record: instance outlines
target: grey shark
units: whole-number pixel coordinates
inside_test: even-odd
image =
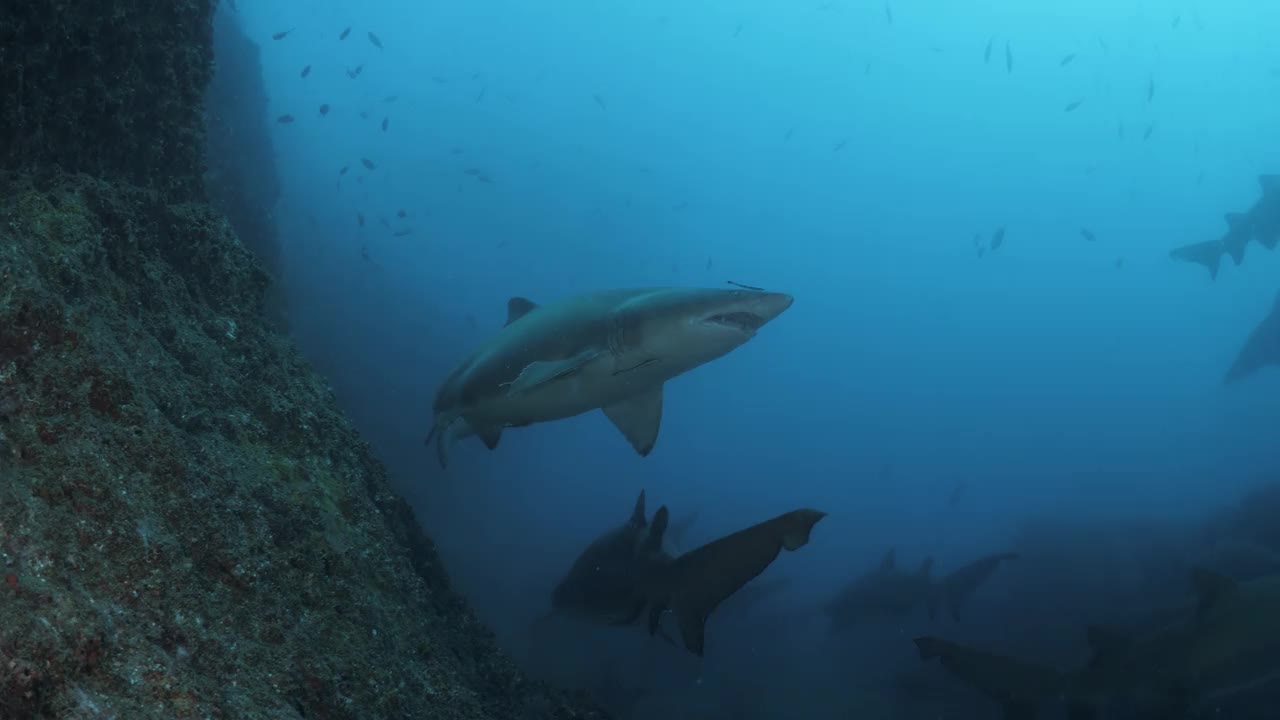
[[[1020,557],[1015,553],[999,553],[979,559],[948,574],[935,586],[934,597],[930,599],[929,608],[930,618],[934,616],[936,606],[939,600],[946,605],[955,621],[960,622],[960,610],[964,603],[979,587],[985,583],[1002,563]]]
[[[1060,672],[1048,666],[1017,660],[929,637],[915,638],[922,660],[937,658],[952,675],[1003,706],[1005,720],[1029,720],[1036,717],[1042,704],[1063,699],[1073,720],[1097,719],[1108,703],[1121,699],[1129,701],[1147,717],[1181,718],[1212,699],[1273,679],[1280,671],[1280,575],[1240,583],[1205,569],[1193,569],[1191,577],[1197,601],[1170,617],[1157,616],[1148,626],[1132,632],[1091,626],[1087,635],[1094,656],[1087,666],[1072,672]]]
[[[1193,243],[1175,248],[1170,253],[1171,258],[1201,265],[1208,270],[1212,279],[1216,279],[1223,255],[1229,255],[1237,266],[1243,262],[1248,243],[1253,240],[1269,250],[1273,250],[1280,242],[1280,175],[1261,175],[1258,179],[1262,194],[1249,211],[1240,213],[1227,213],[1224,218],[1228,226],[1226,233],[1218,240]]]
[[[607,290],[579,295],[541,306],[521,297],[509,300],[507,325],[462,361],[439,387],[434,403],[434,423],[425,443],[436,440],[439,463],[447,467],[449,447],[459,438],[477,434],[489,449],[497,448],[503,429],[567,418],[600,408],[642,457],[650,453],[656,443],[662,414],[664,382],[726,354],[753,338],[759,329],[789,308],[794,300],[790,295],[760,290],[660,287]]]
[[[664,543],[670,516],[665,506],[659,508],[650,521],[645,519],[645,497],[642,491],[627,522],[601,535],[584,550],[552,592],[552,613],[607,625],[628,626],[641,619],[648,609],[649,634],[659,634],[661,617],[669,608],[674,614],[686,649],[700,656],[705,652],[705,623],[717,607],[767,568],[783,549],[794,551],[807,544],[813,527],[826,513],[808,509],[795,510],[726,536],[676,557]]]
[[[1254,329],[1237,354],[1236,358],[1224,377],[1224,384],[1229,384],[1250,376],[1267,366],[1280,365],[1280,294],[1278,294],[1270,312]]]
[[[838,629],[864,621],[888,617],[901,617],[909,614],[918,606],[932,598],[932,582],[930,574],[934,559],[927,557],[916,572],[907,572],[899,570],[896,565],[896,551],[892,548],[886,554],[877,568],[859,577],[832,599],[824,608],[833,629]]]

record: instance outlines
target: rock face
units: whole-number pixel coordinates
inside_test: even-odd
[[[199,103],[209,73],[210,11],[207,1],[71,0],[59,3],[0,3],[0,255],[0,719],[38,718],[309,718],[438,718],[513,719],[602,717],[580,701],[524,679],[458,597],[407,506],[391,493],[384,470],[341,415],[327,387],[262,316],[269,276],[223,215],[205,203],[199,157],[204,145]]]

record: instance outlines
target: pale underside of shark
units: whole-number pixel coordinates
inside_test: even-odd
[[[489,449],[497,448],[503,429],[559,420],[600,408],[641,456],[649,454],[656,442],[662,414],[664,382],[723,355],[753,338],[757,330],[790,307],[792,296],[759,290],[688,288],[642,288],[607,290],[575,296],[542,306],[520,297],[509,300],[507,325],[460,363],[439,388],[434,404],[434,424],[425,442],[436,440],[440,465],[446,467],[449,447],[459,438],[477,434]]]

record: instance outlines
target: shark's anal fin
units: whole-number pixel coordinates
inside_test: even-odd
[[[661,422],[663,403],[663,386],[659,385],[649,390],[609,406],[602,408],[603,412],[627,439],[639,455],[646,456],[651,452],[656,442]]]
[[[526,298],[517,296],[509,299],[508,304],[508,315],[504,327],[513,323],[526,315],[538,307],[536,303]]]
[[[507,396],[526,394],[546,385],[574,374],[600,354],[593,350],[588,350],[566,359],[558,360],[534,361],[525,367],[514,380],[506,384]]]
[[[647,535],[641,549],[641,555],[646,557],[661,552],[664,535],[667,529],[669,520],[669,511],[664,504],[655,512]]]
[[[502,433],[503,428],[499,426],[481,426],[474,428],[474,432],[478,435],[489,450],[493,450],[498,447]]]

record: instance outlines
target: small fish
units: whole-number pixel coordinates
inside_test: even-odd
[[[1156,128],[1156,124],[1152,122],[1152,124],[1148,126],[1144,132],[1143,137],[1144,142],[1150,139]]]
[[[994,36],[989,38],[988,42],[985,47],[983,58],[984,58],[984,64],[989,64],[990,59],[993,48],[994,40]]]
[[[984,247],[978,247],[977,250],[977,255],[979,259],[983,258],[985,254],[986,250]]]
[[[480,174],[483,172],[477,168],[468,168],[464,170],[464,174],[475,176]]]
[[[449,80],[441,76],[431,76],[432,81],[438,84],[448,84]]]
[[[383,103],[393,103],[397,101],[399,96],[397,95],[389,95],[383,98]]]
[[[363,119],[368,119],[368,115],[369,116],[367,111],[362,111],[359,113],[359,117]]]
[[[373,261],[369,252],[367,246],[361,246],[361,255],[364,260],[368,262],[373,263]]]
[[[407,212],[403,209],[399,209],[397,212],[397,217],[401,219],[403,219],[407,217]]]
[[[481,102],[484,98],[487,92],[487,86],[482,87],[473,101],[475,103]]]
[[[1092,231],[1087,228],[1081,228],[1080,232],[1083,238],[1087,241],[1092,242],[1096,241],[1096,236]]]
[[[381,124],[381,128],[384,132],[388,130],[389,124],[389,117],[384,117],[384,118]]]
[[[367,34],[368,39],[373,45],[379,49],[383,49],[383,45],[377,35],[370,31]]]
[[[403,229],[395,232],[393,234],[394,237],[402,237],[407,236],[413,233],[413,229]]]
[[[390,223],[384,216],[379,216],[380,225],[389,230],[393,229]]]
[[[346,175],[349,170],[349,165],[344,165],[338,172],[338,173],[340,177]]]
[[[794,133],[794,129],[788,129],[785,135],[784,139],[785,141],[789,141],[792,137]]]
[[[739,37],[743,27],[743,23],[739,22],[736,27],[732,36],[734,38]]]
[[[1013,59],[1010,42],[1006,42],[1005,54],[1007,73],[1011,73],[1013,69]]]
[[[765,292],[764,288],[760,287],[753,286],[747,285],[730,280],[726,283],[744,289],[756,291]]]
[[[366,169],[372,170],[376,169],[376,165],[370,160],[362,157],[361,162]]]
[[[706,270],[711,270],[713,266],[713,258],[709,255],[706,262]]]
[[[319,106],[319,113],[322,117],[327,115],[330,110],[330,105],[326,103]]]
[[[832,152],[834,153],[838,152],[844,148],[848,142],[847,139],[842,139],[833,145]]]
[[[892,8],[890,4],[886,3],[884,7],[885,16],[887,24],[891,26],[893,25],[893,15]]]
[[[601,110],[607,111],[607,107],[605,101],[597,94],[593,94],[592,97],[595,103],[599,106]]]
[[[682,201],[672,206],[672,210],[678,212],[685,210],[688,206],[688,201]]]
[[[1123,269],[1125,265],[1125,258],[1122,257],[1117,259],[1115,262],[1115,268],[1118,270]]]
[[[277,117],[277,122],[281,124],[290,124],[294,122],[294,117],[289,114],[285,114]]]
[[[1147,97],[1147,102],[1149,103],[1153,101],[1155,90],[1154,78],[1152,75],[1149,79]]]
[[[1173,29],[1178,29],[1181,23],[1181,15],[1177,15],[1173,20],[1171,24]]]
[[[1061,59],[1060,63],[1060,67],[1064,67],[1070,64],[1076,57],[1076,53],[1069,53]]]
[[[347,72],[349,78],[354,79],[358,77],[362,72],[363,66],[362,64],[357,66],[353,69],[348,69]]]
[[[301,70],[300,77],[305,79],[310,73],[312,65],[307,65]]]
[[[982,247],[982,238],[981,233],[975,233],[972,239],[972,242],[975,247],[981,249]]]
[[[273,40],[277,41],[283,39],[291,33],[296,28],[292,28],[288,30],[275,33],[271,36]]]
[[[362,213],[357,213],[357,221],[359,227],[365,227],[365,218]]]
[[[993,252],[998,249],[1003,245],[1005,234],[1005,227],[1002,226],[993,232],[990,247]]]
[[[1064,112],[1070,113],[1078,108],[1084,102],[1084,98],[1070,102],[1064,108]]]
[[[1118,121],[1117,134],[1119,139],[1123,140],[1125,136],[1125,127],[1123,121]]]
[[[1100,36],[1097,39],[1097,41],[1099,46],[1102,50],[1104,54],[1109,53],[1109,46],[1105,39]]]
[[[1198,186],[1202,185],[1205,175],[1204,171],[1200,171],[1197,176],[1196,181],[1196,185]]]
[[[346,40],[350,33],[352,28],[349,26],[340,33],[339,38],[340,41]]]

